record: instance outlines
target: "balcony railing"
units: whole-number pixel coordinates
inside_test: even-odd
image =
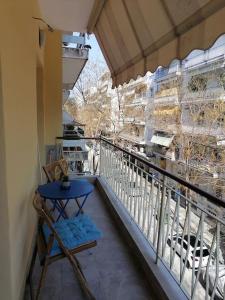
[[[179,64],[175,64],[175,65],[172,66],[172,65],[168,68],[161,67],[156,70],[155,75],[155,80],[158,81],[166,79],[172,76],[180,75],[180,71],[181,71]]]
[[[196,103],[197,101],[199,102],[203,102],[215,100],[216,101],[225,99],[225,92],[223,88],[218,88],[211,88],[201,91],[193,92],[189,92],[184,95],[182,99],[182,103],[187,103],[192,102]]]
[[[88,55],[88,49],[81,48],[67,47],[62,47],[62,57],[65,58],[76,58],[87,59]]]
[[[124,206],[131,219],[138,227],[140,232],[148,242],[150,247],[154,250],[156,267],[159,261],[163,263],[170,274],[185,293],[189,299],[224,299],[225,268],[223,258],[225,254],[224,243],[225,222],[224,215],[225,202],[176,176],[138,156],[127,151],[103,138],[93,140],[96,148],[101,149],[94,154],[100,159],[99,174],[111,188],[117,197],[117,201]]]
[[[139,117],[125,117],[124,119],[124,123],[126,123],[130,124],[130,123],[138,125],[145,125],[144,115],[143,118]]]

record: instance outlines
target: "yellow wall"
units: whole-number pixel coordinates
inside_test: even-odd
[[[38,43],[38,27],[44,25],[33,19],[39,13],[33,8],[37,5],[33,0],[9,1],[1,1],[0,8],[0,139],[0,258],[0,299],[9,300],[22,299],[26,276],[31,256],[36,222],[36,215],[32,206],[32,197],[39,181],[40,167],[38,163],[38,141],[42,154],[44,153],[44,143],[54,143],[55,134],[60,134],[61,122],[61,70],[60,33],[48,34],[46,42],[46,51],[40,51]],[[39,123],[37,126],[37,118]]]
[[[47,32],[47,37],[45,49],[45,59],[44,82],[44,94],[45,116],[45,134],[44,138],[45,144],[55,144],[55,137],[61,135],[62,135],[62,47],[60,42],[61,40],[61,33],[56,31],[55,33]]]

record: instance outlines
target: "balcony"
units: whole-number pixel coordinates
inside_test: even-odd
[[[154,105],[161,105],[159,106],[166,105],[178,105],[179,103],[178,95],[176,94],[174,95],[166,95],[162,96],[158,95],[154,98]]]
[[[154,290],[149,287],[146,277],[140,267],[136,264],[134,255],[125,240],[118,223],[116,226],[108,205],[100,191],[99,183],[96,178],[89,179],[95,184],[95,189],[88,199],[88,203],[86,203],[85,211],[95,222],[103,234],[103,238],[99,240],[97,246],[91,249],[84,251],[77,256],[81,264],[91,290],[95,297],[100,300],[113,299],[122,299],[126,300],[135,299],[137,300],[142,299],[155,299]],[[64,259],[49,266],[45,281],[45,285],[41,292],[40,299],[81,300],[87,299],[82,292],[72,270],[71,265]],[[40,268],[38,260],[35,266],[33,278],[33,284],[34,294],[37,287],[40,274]],[[74,211],[74,204],[67,208],[68,213]],[[25,300],[29,300],[29,294],[27,290]]]
[[[145,145],[145,142],[144,137],[145,136],[141,135],[138,136],[134,134],[122,133],[118,136],[122,139],[125,140],[134,144],[141,145]]]
[[[143,119],[139,117],[138,118],[136,117],[125,117],[124,119],[124,123],[129,124],[141,125],[143,126],[145,125],[145,121],[143,120],[144,118]]]
[[[198,51],[198,54],[194,56],[191,58],[184,60],[184,68],[190,70],[198,69],[200,68],[204,68],[208,70],[206,71],[215,70],[217,66],[218,67],[219,67],[223,66],[224,62],[224,43],[221,44],[215,45],[211,48],[205,51]]]
[[[151,286],[157,286],[158,298],[163,296],[168,299],[208,299],[210,295],[216,295],[217,299],[223,299],[223,287],[225,282],[222,274],[225,268],[224,259],[225,252],[224,248],[225,202],[172,174],[152,164],[144,159],[121,148],[104,139],[91,140],[92,146],[92,155],[90,159],[99,163],[92,178],[96,183],[98,198],[93,206],[88,208],[100,227],[104,226],[104,235],[110,239],[109,227],[100,222],[104,219],[100,203],[104,203],[111,213],[120,229],[124,242],[129,240],[129,246],[132,251],[132,255],[136,256],[145,273],[141,275],[136,272],[135,287],[138,277],[147,279],[150,293],[149,300],[153,296]],[[103,253],[92,255],[92,261],[98,262],[95,255],[104,257],[104,264],[111,264],[112,257],[109,251],[109,256],[104,252],[107,247],[105,243],[99,246]],[[89,274],[92,286],[97,293],[109,279],[107,271],[102,283],[96,282],[96,277]],[[115,278],[113,271],[118,272],[118,267],[114,266],[117,258],[113,255],[122,255],[121,251],[112,251],[113,259],[113,268],[110,273],[111,278]],[[103,274],[101,262],[95,266],[98,274]],[[126,277],[133,266],[128,264],[123,271]],[[127,293],[133,287],[128,284],[121,293]],[[127,244],[117,247],[125,249]],[[146,290],[141,288],[141,293],[146,293]],[[113,288],[109,293],[117,292]]]
[[[225,100],[225,92],[223,88],[216,87],[218,88],[209,88],[205,90],[194,92],[190,92],[186,93],[182,99],[182,103],[193,103],[210,102],[214,101]]]
[[[181,73],[181,69],[179,64],[177,63],[173,65],[171,64],[168,68],[160,67],[156,70],[155,75],[155,80],[158,82],[170,79],[171,77],[174,78],[175,76],[179,76]]]
[[[134,94],[134,96],[130,101],[130,102],[125,104],[125,107],[143,106],[146,106],[148,102],[148,100],[152,98],[150,91],[145,92],[140,94]]]
[[[62,42],[63,43],[62,50],[63,75],[63,90],[67,91],[68,90],[72,90],[74,85],[78,78],[88,58],[88,56],[89,50],[85,48],[85,39],[83,36],[63,35]]]

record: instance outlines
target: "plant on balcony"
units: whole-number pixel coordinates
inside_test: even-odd
[[[188,90],[191,92],[205,91],[207,87],[207,81],[208,81],[206,76],[202,75],[195,75],[194,77],[193,75],[188,83]]]
[[[71,186],[70,179],[69,181],[69,176],[67,175],[63,175],[61,179],[61,188],[64,189],[69,189]]]
[[[221,73],[223,74],[218,75],[218,81],[221,87],[223,87],[224,91],[225,89],[225,73]]]

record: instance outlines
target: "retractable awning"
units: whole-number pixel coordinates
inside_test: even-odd
[[[132,79],[136,79],[138,75],[142,76],[148,71],[154,71],[159,66],[167,66],[174,58],[183,59],[194,49],[205,49],[211,46],[220,35],[225,32],[225,0],[109,0],[102,0],[96,1],[87,28],[88,32],[94,32],[100,45],[111,71],[114,86],[128,82]]]
[[[128,82],[132,79],[136,79],[138,75],[143,75],[148,71],[154,71],[159,66],[167,66],[174,58],[183,59],[194,49],[206,49],[210,47],[221,34],[225,33],[225,0],[84,0],[39,0],[40,8],[44,20],[55,29],[73,32],[84,32],[95,33],[111,72],[114,86]]]
[[[151,143],[157,144],[165,147],[169,147],[171,144],[173,140],[174,136],[170,137],[168,137],[157,135],[153,135],[151,139]]]

